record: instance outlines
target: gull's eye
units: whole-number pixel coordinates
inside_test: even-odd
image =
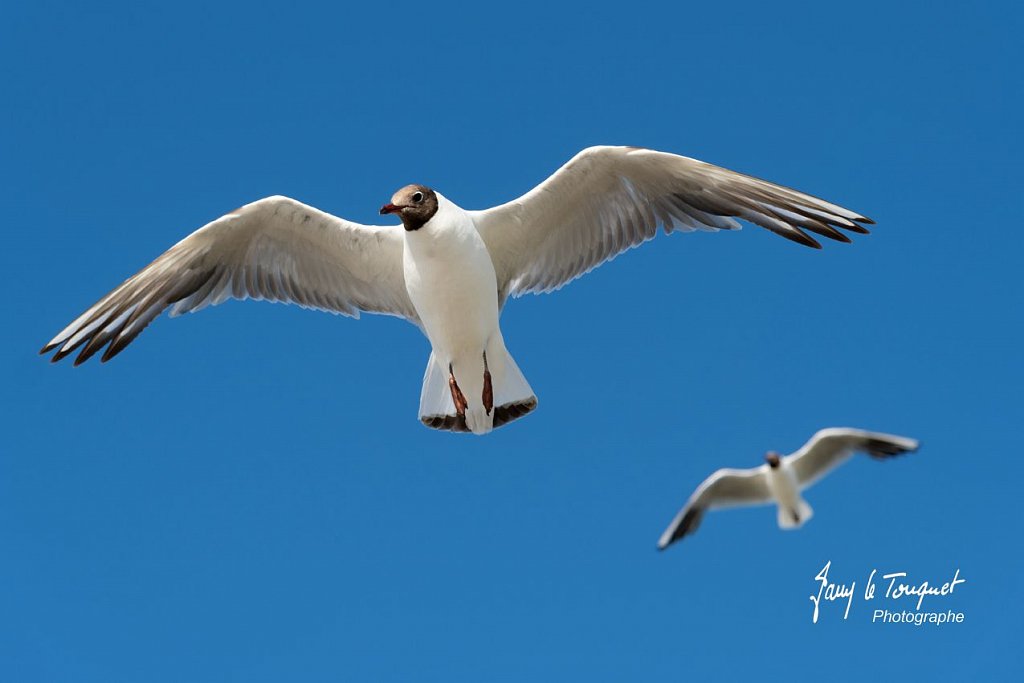
[[[423,199],[423,195],[421,192],[417,191],[412,196],[412,200],[414,203],[418,203],[422,201]]]

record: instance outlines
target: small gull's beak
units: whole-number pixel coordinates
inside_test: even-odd
[[[380,213],[381,215],[397,213],[401,211],[402,207],[397,206],[391,203],[388,203],[383,205],[380,209]]]

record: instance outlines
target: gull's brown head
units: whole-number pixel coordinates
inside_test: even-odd
[[[780,454],[774,451],[768,451],[765,456],[765,460],[768,464],[770,468],[775,469],[779,467],[781,460]]]
[[[407,231],[414,231],[419,229],[433,217],[438,209],[438,201],[436,193],[431,189],[422,185],[414,184],[403,187],[394,194],[390,203],[383,205],[380,210],[380,214],[394,214],[398,215]]]

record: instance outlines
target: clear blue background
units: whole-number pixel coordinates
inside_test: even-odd
[[[430,2],[347,5],[33,2],[5,4],[0,29],[4,314],[0,476],[0,679],[7,681],[667,680],[757,676],[997,678],[1021,671],[1021,476],[1021,11],[1013,3],[849,3],[828,8],[784,3],[512,4],[473,7]],[[821,195],[877,219],[874,234],[813,252],[760,230],[661,237],[555,294],[511,302],[502,318],[506,340],[541,399],[537,413],[484,439],[431,432],[415,419],[427,341],[406,322],[369,315],[358,321],[277,305],[233,302],[173,321],[161,318],[116,362],[50,366],[35,351],[81,310],[190,231],[242,203],[279,192],[357,221],[377,223],[376,209],[405,182],[429,183],[466,208],[484,208],[525,192],[584,146],[626,143],[686,154]],[[697,483],[719,466],[755,466],[766,449],[793,450],[819,427],[847,424],[922,438],[921,454],[885,464],[858,459],[808,494],[817,516],[799,533],[780,533],[772,509],[713,514],[695,537],[659,554],[654,542]],[[941,583],[958,568],[968,583],[924,608],[963,611],[964,624],[940,627],[870,624],[871,604],[856,600],[846,621],[835,604],[811,624],[813,577],[829,559],[834,578],[862,586],[872,568]]]

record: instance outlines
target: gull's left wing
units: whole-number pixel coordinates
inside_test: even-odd
[[[739,228],[738,217],[806,246],[820,248],[820,244],[805,231],[843,242],[851,241],[839,228],[856,233],[868,233],[862,225],[874,222],[864,216],[816,197],[690,158],[641,148],[601,146],[584,149],[545,181],[516,200],[487,210],[470,212],[492,256],[498,280],[499,298],[553,291],[627,249],[654,237],[660,225],[666,232]]]
[[[850,428],[830,428],[819,431],[798,451],[783,458],[793,468],[801,489],[809,487],[848,459],[856,452],[863,452],[876,459],[885,459],[917,450],[920,442],[911,438]]]

